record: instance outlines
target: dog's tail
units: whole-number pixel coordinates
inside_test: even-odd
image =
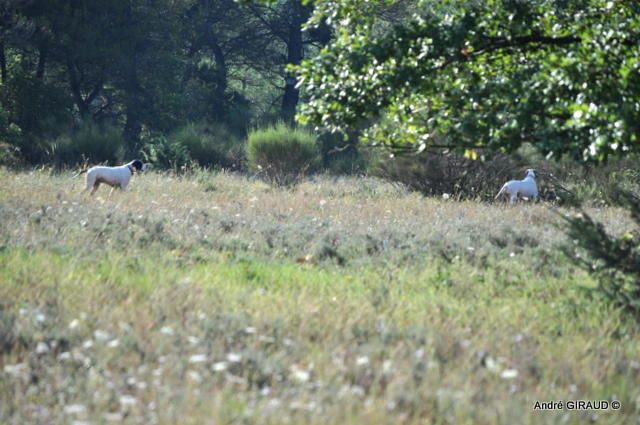
[[[496,200],[502,195],[505,190],[507,185],[505,184],[504,184],[498,193],[494,198]]]

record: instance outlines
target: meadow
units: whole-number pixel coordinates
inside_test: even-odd
[[[275,188],[262,181],[232,174],[199,171],[183,176],[153,173],[134,178],[128,192],[110,194],[105,186],[93,197],[81,194],[82,177],[48,171],[17,172],[0,169],[0,418],[2,424],[345,424],[576,424],[591,421],[607,424],[639,423],[640,411],[640,329],[590,290],[598,284],[590,275],[571,264],[559,247],[570,245],[562,230],[562,215],[572,211],[542,203],[512,207],[490,203],[425,197],[395,185],[371,178],[318,176],[290,188]],[[533,411],[535,401],[620,400],[621,409],[614,411]],[[592,207],[587,211],[617,235],[631,224],[625,212],[617,207]]]

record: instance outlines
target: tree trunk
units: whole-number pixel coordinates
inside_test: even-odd
[[[287,64],[299,65],[303,57],[303,45],[302,26],[308,18],[309,14],[309,9],[301,4],[298,0],[292,4],[293,14],[289,27],[287,46]],[[296,87],[297,81],[294,75],[290,73],[286,73],[285,78],[285,85],[282,106],[282,113],[283,117],[286,121],[293,122],[297,105],[299,100],[299,91]]]
[[[7,81],[7,70],[5,53],[4,42],[0,40],[0,74],[1,82],[3,86],[3,88],[6,87]]]
[[[127,65],[126,78],[124,87],[125,92],[126,121],[123,135],[127,145],[127,152],[129,156],[137,155],[140,148],[140,136],[142,129],[142,110],[143,106],[142,97],[142,90],[137,77],[137,60],[134,54]]]
[[[84,100],[82,96],[79,80],[75,67],[75,65],[71,59],[67,59],[67,69],[69,78],[69,82],[74,101],[77,107],[81,118],[84,119],[89,115],[89,111],[88,106]]]
[[[36,72],[36,78],[42,81],[44,77],[47,57],[48,51],[48,43],[45,41],[39,44],[38,51],[39,55],[37,67]]]
[[[77,73],[76,67],[73,61],[69,57],[67,60],[67,67],[70,86],[73,98],[82,119],[88,118],[91,114],[90,108],[92,103],[100,93],[102,91],[104,82],[102,78],[99,79],[94,86],[89,94],[85,97],[83,97],[80,83],[80,79]]]
[[[215,88],[216,102],[214,116],[215,119],[222,122],[227,120],[228,116],[228,109],[227,100],[225,95],[228,83],[227,80],[227,69],[225,56],[212,29],[208,29],[208,42],[209,46],[212,50],[216,64],[216,90]]]

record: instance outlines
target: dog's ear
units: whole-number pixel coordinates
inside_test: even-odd
[[[132,166],[138,171],[143,171],[143,164],[141,160],[135,159],[136,160],[132,161]]]

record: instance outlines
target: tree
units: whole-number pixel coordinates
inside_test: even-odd
[[[293,121],[300,98],[296,75],[290,72],[286,67],[299,65],[305,56],[305,49],[314,46],[322,46],[329,42],[331,35],[328,27],[322,23],[303,32],[304,26],[314,9],[306,2],[299,0],[282,0],[280,1],[265,2],[261,5],[253,5],[252,9],[261,22],[284,47],[285,52],[280,63],[272,64],[280,67],[280,73],[284,81],[284,86],[281,104],[281,115],[287,121]]]
[[[252,9],[233,0],[197,0],[190,8],[187,15],[189,22],[184,25],[184,36],[187,47],[188,66],[184,86],[193,89],[187,93],[194,97],[190,98],[192,112],[187,119],[194,120],[208,119],[216,122],[235,123],[235,114],[230,114],[233,107],[241,107],[245,100],[243,92],[252,79],[250,75],[256,72],[272,78],[275,74],[272,69],[279,51],[275,48],[276,44],[271,33],[256,16]]]
[[[367,126],[362,139],[370,142],[424,150],[428,145],[441,144],[475,154],[475,148],[508,152],[529,141],[543,154],[556,157],[567,154],[579,159],[601,161],[612,155],[624,155],[640,151],[640,6],[636,1],[574,0],[491,0],[484,2],[456,0],[445,1],[417,0],[408,18],[392,25],[381,24],[378,11],[398,2],[371,2],[364,0],[318,0],[310,25],[329,22],[336,36],[332,43],[315,57],[304,61],[298,69],[300,83],[310,100],[302,107],[299,119],[333,131],[342,131],[357,124]]]

